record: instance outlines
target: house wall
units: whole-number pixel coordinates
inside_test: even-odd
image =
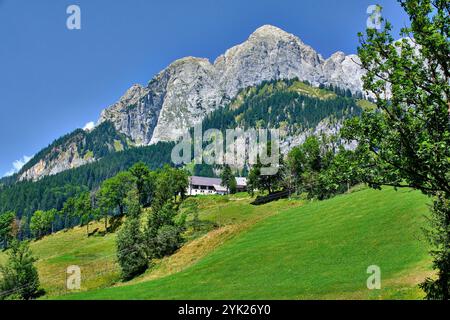
[[[189,185],[188,191],[188,195],[194,196],[195,195],[210,195],[217,194],[217,192],[211,187],[205,187],[204,189],[200,188],[202,187]]]

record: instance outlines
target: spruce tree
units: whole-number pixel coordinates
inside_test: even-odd
[[[235,178],[229,165],[225,165],[222,171],[221,176],[221,181],[222,179],[221,185],[227,188],[227,192],[230,193],[235,193],[236,191],[236,183]]]

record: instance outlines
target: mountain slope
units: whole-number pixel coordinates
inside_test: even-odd
[[[253,128],[275,128],[280,129],[282,141],[281,145],[283,153],[302,143],[308,135],[314,133],[318,135],[323,133],[328,135],[336,133],[340,130],[345,119],[358,116],[362,113],[362,108],[358,105],[358,101],[348,93],[345,97],[345,92],[337,88],[338,94],[330,90],[316,88],[295,79],[290,80],[265,81],[260,85],[244,89],[227,105],[214,111],[205,117],[202,122],[203,131],[210,129],[220,129],[224,134],[227,129],[240,128],[247,130]]]
[[[69,265],[79,265],[82,269],[82,284],[84,290],[110,286],[120,281],[120,269],[116,260],[116,233],[104,234],[104,222],[92,222],[88,231],[94,233],[88,238],[86,234],[86,227],[77,227],[47,236],[40,240],[31,243],[32,252],[38,259],[37,266],[42,286],[46,291],[46,295],[50,297],[67,293],[64,276]],[[302,205],[303,201],[293,200],[284,200],[257,207],[250,205],[251,199],[246,195],[241,194],[228,197],[216,196],[199,198],[199,213],[204,221],[210,221],[209,225],[216,225],[217,229],[205,234],[206,231],[196,231],[197,236],[189,235],[187,244],[176,254],[156,262],[154,267],[135,281],[146,281],[147,277],[154,279],[185,269],[198,261],[230,239],[263,219],[286,209]],[[0,252],[0,264],[6,260],[6,252]]]
[[[316,87],[330,85],[348,90],[354,94],[362,91],[361,77],[363,72],[358,65],[358,57],[353,55],[347,56],[341,52],[336,53],[326,60],[312,48],[304,43],[297,37],[274,26],[267,25],[259,28],[244,42],[228,50],[213,63],[206,59],[190,57],[179,59],[171,64],[152,79],[147,86],[135,84],[122,96],[118,102],[102,111],[99,121],[100,125],[90,133],[79,129],[57,140],[48,147],[39,152],[19,173],[14,179],[6,179],[0,182],[15,180],[37,180],[44,176],[51,175],[95,161],[112,152],[135,146],[145,146],[162,141],[174,141],[184,132],[213,112],[229,104],[243,89],[259,85],[265,81],[296,79],[307,82]]]
[[[427,199],[418,192],[408,190],[394,191],[391,187],[380,191],[368,189],[337,197],[326,201],[313,203],[276,214],[258,223],[252,228],[226,242],[197,263],[183,271],[166,277],[141,283],[85,292],[63,297],[67,299],[311,299],[356,299],[421,299],[423,294],[416,285],[431,273],[426,241],[421,240],[421,230],[427,210]],[[370,265],[379,265],[382,273],[382,290],[367,290],[366,282],[369,275],[366,271]]]
[[[53,175],[69,169],[78,167],[95,161],[113,152],[122,151],[128,149],[131,145],[129,141],[124,134],[118,133],[110,121],[102,123],[91,131],[87,131],[79,129],[56,140],[47,147],[42,150],[27,163],[21,169],[18,174],[18,180],[38,180],[44,176]]]
[[[164,142],[146,147],[133,147],[123,135],[117,133],[111,123],[105,121],[90,133],[79,130],[58,140],[33,158],[19,173],[19,177],[29,177],[35,179],[19,181],[0,180],[0,212],[12,210],[17,213],[18,217],[29,216],[36,210],[60,209],[63,202],[69,197],[81,190],[91,190],[99,186],[101,182],[122,170],[126,170],[138,161],[145,161],[152,169],[171,163],[171,153],[174,143]],[[213,128],[224,130],[239,127],[246,129],[259,127],[272,128],[279,128],[283,134],[281,147],[284,152],[301,143],[309,134],[329,134],[338,132],[345,118],[359,115],[362,110],[355,98],[347,96],[336,87],[336,92],[314,87],[294,79],[295,80],[268,81],[256,86],[241,90],[230,103],[212,112],[203,119],[203,131]],[[66,163],[68,170],[49,176],[44,175],[50,170],[63,169]],[[66,158],[75,149],[71,163],[59,162],[61,157]],[[206,172],[207,165],[196,165],[196,172]],[[124,152],[115,152],[123,145]],[[76,163],[80,164],[80,168],[72,168]],[[41,166],[46,170],[38,171]]]
[[[241,89],[259,84],[264,81],[297,78],[301,81],[307,81],[316,86],[320,84],[339,86],[350,90],[354,93],[362,91],[361,76],[363,72],[355,62],[359,61],[357,55],[345,56],[341,51],[325,60],[312,48],[304,43],[297,37],[273,26],[266,25],[258,29],[243,43],[228,50],[212,64],[206,59],[189,57],[178,60],[162,71],[145,87],[134,85],[119,102],[103,111],[99,121],[111,121],[118,131],[122,132],[138,145],[145,145],[162,141],[171,141],[177,139],[182,132],[200,121],[212,111],[229,102]]]
[[[3,185],[0,182],[0,212],[12,211],[16,213],[18,218],[25,217],[29,218],[36,210],[48,210],[54,208],[60,210],[66,200],[70,197],[83,191],[95,189],[106,179],[115,175],[119,172],[128,169],[137,162],[141,161],[145,163],[152,169],[156,169],[170,163],[170,157],[173,143],[158,143],[158,144],[146,147],[133,148],[120,152],[110,153],[99,160],[82,166],[77,168],[66,170],[57,174],[43,177],[37,181],[18,181],[20,182],[9,181]],[[56,226],[57,231],[60,226]]]

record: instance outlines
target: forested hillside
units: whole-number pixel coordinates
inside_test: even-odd
[[[16,213],[18,218],[28,217],[36,210],[60,209],[67,199],[81,192],[95,189],[103,181],[141,161],[148,165],[151,170],[171,163],[170,156],[174,144],[162,142],[148,147],[133,148],[120,152],[115,152],[129,147],[127,140],[122,134],[117,133],[111,123],[105,122],[90,132],[78,130],[57,140],[37,154],[30,162],[26,164],[19,174],[27,171],[42,160],[50,161],[70,143],[76,143],[79,157],[90,157],[101,160],[43,178],[35,182],[29,181],[15,182],[17,176],[0,181],[0,212],[12,211]],[[232,102],[208,115],[203,122],[203,130],[214,128],[224,130],[237,127],[250,128],[283,128],[289,136],[315,128],[324,119],[341,122],[347,118],[360,114],[362,110],[349,90],[343,90],[337,87],[317,88],[294,79],[290,80],[263,82],[260,86],[243,89]],[[200,164],[188,168],[194,175],[213,176],[214,172],[211,166]],[[246,175],[249,172],[245,170],[239,174]]]
[[[10,183],[19,180],[38,180],[44,176],[51,175],[92,162],[100,159],[111,153],[129,149],[132,145],[124,135],[116,131],[113,125],[109,122],[103,122],[91,131],[79,129],[56,140],[47,147],[38,152],[29,162],[25,164],[13,179],[4,179],[3,183]]]
[[[91,190],[99,186],[102,181],[115,175],[119,172],[128,169],[134,164],[141,161],[153,169],[159,168],[166,164],[170,164],[170,156],[173,145],[172,143],[159,143],[152,146],[140,148],[135,148],[120,152],[113,153],[106,156],[100,160],[75,169],[68,170],[53,176],[45,177],[36,182],[26,181],[0,187],[0,212],[12,211],[16,213],[19,219],[23,216],[28,217],[37,210],[48,210],[54,208],[60,210],[67,199],[83,191]]]
[[[327,87],[323,86],[319,88],[313,87],[308,83],[294,80],[267,81],[257,86],[242,90],[230,104],[213,112],[203,120],[203,130],[214,128],[224,130],[238,127],[245,128],[279,128],[284,129],[286,133],[291,135],[300,133],[306,130],[313,129],[322,121],[326,119],[332,121],[342,121],[348,118],[361,115],[362,110],[356,98],[361,98],[360,93],[354,96],[350,91],[331,86]]]

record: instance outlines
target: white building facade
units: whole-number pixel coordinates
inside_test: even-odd
[[[213,194],[226,195],[227,193],[227,188],[221,185],[222,183],[221,179],[217,178],[211,178],[195,176],[191,176],[189,179],[189,184],[187,194],[192,196],[199,195],[215,195]],[[246,190],[247,183],[247,179],[243,177],[236,177],[237,187],[237,191],[241,192]]]

